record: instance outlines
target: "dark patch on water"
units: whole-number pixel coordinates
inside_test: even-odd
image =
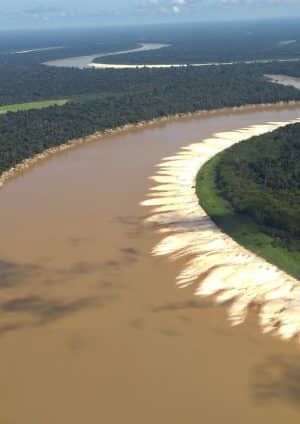
[[[291,403],[295,407],[300,408],[300,360],[299,355],[288,357],[278,355],[270,357],[254,368],[253,379],[251,389],[254,400],[260,404],[266,404],[279,401]]]
[[[90,297],[66,301],[50,299],[46,299],[39,296],[26,296],[28,297],[15,298],[1,304],[0,307],[1,312],[10,313],[24,313],[36,316],[37,324],[47,324],[56,320],[64,317],[96,304],[96,299]]]
[[[24,264],[15,262],[0,260],[0,289],[6,288],[10,288],[14,287],[18,285],[26,279],[36,277],[40,271],[40,267],[35,265],[29,264]]]
[[[205,301],[189,300],[189,301],[174,303],[169,303],[158,306],[152,308],[152,312],[155,313],[163,312],[168,311],[174,311],[192,309],[196,309],[211,308],[215,304],[211,301]]]

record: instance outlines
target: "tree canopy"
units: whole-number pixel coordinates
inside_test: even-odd
[[[248,215],[257,223],[263,225],[266,232],[278,237],[278,241],[284,242],[291,249],[300,250],[300,124],[294,124],[277,130],[271,133],[256,137],[233,146],[223,153],[217,167],[217,185],[223,195],[232,205],[237,212]]]

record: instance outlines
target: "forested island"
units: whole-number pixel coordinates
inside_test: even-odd
[[[300,277],[300,222],[299,218],[300,210],[300,124],[293,124],[264,135],[253,138],[235,145],[221,153],[208,162],[199,173],[197,180],[197,190],[201,204],[222,229],[247,248],[261,255],[298,278]]]

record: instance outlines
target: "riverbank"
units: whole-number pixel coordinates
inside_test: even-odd
[[[237,143],[255,136],[261,135],[295,122],[299,122],[299,118],[293,121],[269,122],[262,125],[255,125],[230,132],[218,132],[212,137],[186,147],[175,156],[167,157],[159,164],[157,173],[152,177],[156,184],[149,193],[149,198],[141,204],[151,208],[151,214],[146,221],[156,225],[162,233],[166,233],[163,239],[152,251],[154,256],[166,255],[176,258],[188,256],[189,261],[177,278],[177,286],[184,287],[197,283],[195,294],[202,297],[214,297],[217,303],[226,304],[231,301],[228,316],[233,326],[244,322],[251,305],[259,306],[260,324],[264,333],[273,332],[283,339],[287,339],[300,335],[299,313],[299,281],[260,256],[246,249],[222,231],[200,205],[195,189],[196,175],[209,160],[219,153]]]
[[[295,342],[283,343],[277,338],[262,334],[257,323],[257,310],[253,309],[245,325],[232,328],[226,319],[227,306],[216,306],[211,299],[194,296],[194,287],[178,290],[175,285],[176,277],[186,264],[186,256],[176,261],[150,255],[151,250],[165,235],[142,223],[150,209],[138,205],[153,184],[149,178],[163,158],[175,155],[182,148],[198,141],[213,137],[219,131],[234,132],[243,128],[268,122],[289,121],[300,117],[300,106],[293,108],[254,109],[248,112],[209,115],[194,119],[177,120],[111,136],[73,148],[40,163],[4,185],[1,193],[0,229],[2,250],[0,271],[2,284],[0,313],[2,378],[1,395],[4,400],[0,414],[0,421],[8,420],[22,424],[63,422],[77,424],[84,422],[119,422],[123,419],[134,424],[150,424],[157,421],[184,423],[187,416],[199,415],[199,396],[203,422],[213,423],[222,421],[249,424],[264,422],[281,424],[282,417],[288,417],[291,424],[298,424],[300,411],[281,402],[265,408],[255,404],[249,393],[249,383],[257,385],[263,372],[253,372],[261,364],[266,363],[269,371],[270,358],[279,353],[286,358],[295,358],[295,369],[298,346]],[[149,399],[158,407],[149,409]],[[200,208],[196,200],[195,213],[199,214]],[[140,391],[145,381],[150,382]]]
[[[291,251],[284,247],[278,246],[278,241],[276,244],[274,238],[264,232],[263,227],[257,224],[250,218],[244,215],[235,212],[229,201],[223,198],[216,184],[216,169],[222,157],[222,152],[205,164],[198,173],[196,181],[196,190],[201,206],[222,231],[227,234],[239,244],[254,253],[264,258],[289,274],[298,279],[300,278],[300,251]]]
[[[275,75],[270,74],[266,74],[265,76],[267,79],[268,80],[274,83],[286,86],[290,86],[300,89],[300,78],[288,76],[289,75],[273,74]]]
[[[247,65],[256,64],[280,63],[299,62],[300,60],[298,57],[282,58],[258,59],[229,61],[215,61],[180,63],[176,62],[170,63],[141,63],[137,61],[132,63],[126,63],[126,59],[123,59],[123,63],[116,63],[115,56],[138,53],[166,48],[171,46],[170,44],[154,43],[137,43],[138,47],[125,50],[112,52],[70,57],[43,62],[43,65],[49,66],[82,69],[86,68],[99,69],[141,69],[145,68],[154,69],[182,68],[191,67],[229,66],[243,64]],[[109,59],[104,62],[102,60],[107,57],[112,57],[113,61]]]
[[[43,63],[43,65],[49,66],[71,68],[77,68],[82,69],[87,68],[93,65],[95,60],[99,60],[101,58],[112,56],[116,56],[128,53],[136,53],[146,51],[154,50],[164,48],[169,46],[168,44],[150,43],[137,43],[138,47],[133,48],[120,51],[111,52],[103,53],[97,53],[90,55],[71,57],[62,59],[58,59],[49,61]]]
[[[211,110],[202,110],[193,112],[178,114],[152,119],[152,120],[126,124],[122,126],[105,130],[101,132],[96,132],[85,137],[73,139],[67,142],[54,147],[49,148],[31,157],[25,159],[0,175],[0,190],[5,182],[30,168],[39,162],[47,159],[51,156],[64,151],[73,147],[100,139],[107,135],[116,135],[120,133],[162,124],[176,120],[182,120],[199,117],[227,113],[231,112],[234,113],[249,111],[256,109],[265,109],[289,107],[296,107],[300,105],[300,101],[292,101],[288,102],[283,102],[263,104],[256,104],[227,108],[223,108]]]
[[[94,62],[87,64],[87,67],[95,69],[141,69],[145,68],[154,69],[184,68],[189,67],[199,67],[232,66],[242,64],[248,65],[255,64],[283,63],[288,63],[299,62],[300,60],[299,58],[291,58],[289,59],[277,59],[255,60],[242,61],[222,62],[214,62],[192,63],[186,64],[188,63],[154,64],[142,63],[130,64],[122,63],[124,64],[110,63],[100,63]]]

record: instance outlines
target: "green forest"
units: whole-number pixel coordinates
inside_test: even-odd
[[[280,40],[300,39],[299,25],[279,23],[273,27],[264,24],[255,27],[246,23],[240,27],[221,25],[217,28],[205,26],[159,26],[151,28],[120,29],[114,33],[110,30],[100,32],[96,30],[79,33],[70,31],[54,32],[42,32],[10,33],[0,43],[0,174],[23,160],[47,149],[90,134],[131,123],[183,113],[255,104],[274,103],[282,101],[300,101],[300,91],[295,88],[272,83],[265,78],[265,74],[282,74],[300,77],[300,61],[211,66],[199,68],[191,66],[185,68],[102,70],[51,67],[41,64],[46,61],[77,55],[101,53],[134,47],[141,42],[154,42],[171,44],[169,48],[139,54],[139,60],[153,62],[198,62],[213,60],[238,60],[277,57],[285,58],[300,55],[299,42],[281,44]],[[299,126],[294,126],[235,147],[219,158],[213,165],[209,164],[205,184],[201,184],[202,199],[211,199],[218,205],[216,215],[214,207],[209,210],[211,216],[233,236],[249,248],[264,254],[267,259],[282,264],[293,275],[299,275],[300,236],[297,215],[299,208]],[[58,49],[38,51],[27,54],[16,54],[20,50],[46,47],[62,46]],[[111,61],[123,58],[110,56]],[[219,218],[225,210],[225,217]]]
[[[193,24],[185,25],[167,25],[144,29],[142,38],[154,42],[170,44],[167,48],[137,53],[129,53],[118,56],[112,56],[105,58],[105,63],[152,64],[187,63],[185,64],[212,62],[224,62],[254,60],[300,58],[300,29],[298,20],[282,20],[266,21],[256,22],[246,21],[242,23],[227,22]],[[140,33],[137,29],[134,35],[138,37]],[[101,59],[95,60],[101,62]]]
[[[222,154],[216,169],[216,182],[222,196],[229,201],[237,213],[244,214],[251,218],[256,223],[262,226],[264,232],[273,236],[275,244],[286,246],[290,250],[300,251],[300,128],[300,124],[294,124],[277,130],[271,133],[256,137],[233,146]]]
[[[207,83],[207,92],[202,95],[209,99],[215,81],[218,88],[221,79],[226,80],[231,72],[239,80],[242,102],[248,89],[262,90],[262,99],[269,87],[261,85],[265,74],[284,74],[292,76],[300,76],[300,62],[282,62],[243,64],[217,69],[213,67],[197,69],[143,69],[103,70],[64,68],[58,68],[42,65],[47,61],[81,55],[93,55],[133,48],[140,43],[161,43],[170,44],[167,48],[123,55],[105,57],[105,62],[120,62],[141,63],[198,63],[216,61],[229,61],[270,59],[275,58],[286,59],[291,57],[300,59],[300,31],[299,22],[292,20],[288,22],[282,21],[235,24],[218,23],[218,25],[204,24],[138,26],[130,28],[92,29],[79,31],[71,30],[5,32],[0,40],[0,106],[45,100],[73,98],[77,101],[79,97],[95,97],[120,93],[131,93],[151,89],[163,90],[173,84],[187,84],[188,89],[200,84],[199,92]],[[52,46],[59,47],[51,50],[34,51],[29,54],[15,54],[25,49],[46,48]],[[290,98],[297,96],[290,91]],[[191,79],[196,80],[192,87]]]
[[[240,67],[215,67],[210,70],[202,70],[194,68],[155,71],[147,70],[140,73],[107,73],[107,80],[103,81],[100,73],[95,72],[95,77],[104,87],[107,95],[87,97],[71,101],[61,106],[52,106],[45,109],[14,112],[9,112],[4,115],[0,115],[0,173],[17,163],[47,148],[58,145],[74,138],[86,136],[94,132],[116,127],[121,125],[175,114],[250,104],[272,103],[284,100],[300,100],[300,91],[290,87],[281,86],[259,79],[246,68],[242,73]],[[77,87],[80,91],[84,85],[84,80],[79,78]],[[114,88],[109,94],[109,86],[108,79]],[[125,90],[126,81],[129,81],[130,89]],[[70,94],[76,88],[70,85]]]
[[[117,70],[109,69],[105,70],[61,68],[50,67],[42,65],[31,65],[17,66],[7,65],[0,67],[0,106],[12,104],[45,100],[75,97],[76,101],[78,96],[98,96],[109,95],[127,92],[131,94],[140,91],[151,91],[155,90],[160,93],[176,90],[180,93],[190,97],[191,101],[196,97],[198,102],[202,98],[206,105],[211,102],[213,107],[218,107],[216,96],[220,89],[220,106],[224,101],[224,96],[231,97],[231,88],[233,92],[234,104],[249,103],[250,97],[260,103],[264,101],[275,101],[299,98],[299,92],[293,88],[277,86],[268,82],[264,78],[264,74],[271,73],[284,73],[290,75],[297,75],[300,70],[300,62],[298,63],[289,63],[258,65],[247,65],[243,64],[224,66],[215,66],[200,68],[193,67],[166,69],[129,69]]]

